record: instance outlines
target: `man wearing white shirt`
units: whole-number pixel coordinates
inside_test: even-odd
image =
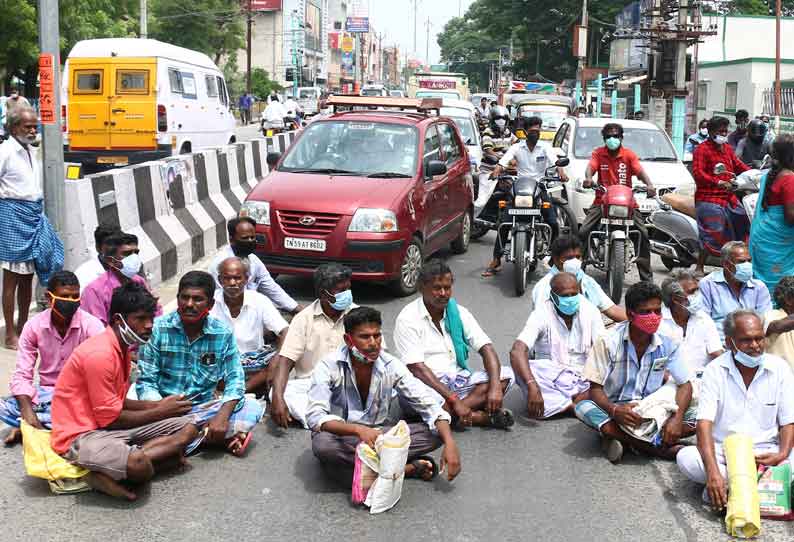
[[[529,415],[535,418],[548,418],[562,413],[573,414],[575,404],[586,397],[589,389],[589,382],[581,376],[588,355],[596,340],[605,330],[601,315],[597,308],[580,294],[578,282],[573,274],[562,272],[555,275],[551,281],[551,297],[536,307],[529,317],[525,327],[513,345],[510,355],[512,367],[526,399]],[[530,360],[530,351],[534,351],[534,359]]]
[[[105,242],[108,238],[122,233],[118,226],[113,226],[100,224],[94,231],[95,247],[96,254],[90,259],[81,264],[74,272],[80,283],[80,292],[82,293],[86,286],[102,275],[107,271],[107,266],[104,260],[104,256],[107,252],[108,248]]]
[[[283,121],[287,114],[287,109],[279,101],[279,97],[275,95],[271,97],[271,101],[264,111],[263,115],[265,122],[272,122]]]
[[[698,288],[698,282],[689,270],[680,270],[662,282],[663,316],[662,327],[667,329],[671,334],[677,334],[681,339],[681,354],[697,377],[701,376],[707,364],[725,352],[715,323],[702,309],[703,304]]]
[[[246,289],[249,274],[246,262],[238,257],[231,257],[221,262],[217,270],[221,288],[215,291],[214,297],[215,301],[210,315],[225,323],[233,329],[246,378],[246,393],[266,394],[272,379],[269,368],[269,363],[286,336],[288,325],[268,298],[254,291]],[[265,346],[264,333],[267,329],[277,336],[276,349]]]
[[[284,106],[288,114],[290,113],[294,113],[299,123],[302,116],[302,111],[300,106],[296,100],[292,96],[288,96],[285,101]]]
[[[676,459],[681,472],[691,480],[706,486],[703,495],[704,500],[720,510],[727,505],[727,471],[723,442],[732,433],[746,434],[752,438],[757,464],[775,466],[786,460],[793,464],[794,430],[794,377],[786,361],[764,352],[766,342],[762,317],[753,310],[741,309],[729,314],[724,321],[724,330],[728,351],[707,365],[702,377],[697,417],[697,446],[689,446],[681,450]]]
[[[422,297],[408,304],[397,317],[394,333],[395,347],[399,358],[416,377],[438,393],[444,402],[444,408],[455,417],[459,426],[491,426],[505,429],[513,425],[514,419],[511,411],[503,407],[503,397],[512,384],[514,377],[511,368],[501,366],[496,352],[491,341],[468,310],[456,303],[452,296],[453,274],[449,267],[441,260],[431,260],[423,266],[419,278]],[[468,349],[476,350],[482,357],[485,371],[470,371],[468,364]]]

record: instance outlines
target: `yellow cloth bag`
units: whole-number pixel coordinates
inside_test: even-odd
[[[80,467],[73,465],[53,451],[50,444],[50,431],[36,429],[22,420],[21,425],[23,444],[23,455],[25,467],[28,475],[51,481],[56,481],[66,479],[79,479],[86,475],[89,471]]]
[[[761,530],[760,503],[757,487],[757,471],[752,438],[743,434],[731,434],[723,443],[727,464],[729,494],[727,512],[725,519],[727,531],[732,536],[740,538],[752,538],[758,536]]]

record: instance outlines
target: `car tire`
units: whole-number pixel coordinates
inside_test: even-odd
[[[472,222],[473,210],[467,210],[464,214],[461,223],[461,233],[451,244],[451,249],[454,254],[463,254],[467,252],[471,238],[472,226]]]
[[[407,248],[403,257],[400,268],[400,277],[394,281],[392,286],[396,294],[401,297],[413,295],[417,290],[420,270],[424,260],[422,243],[418,238],[414,237]]]

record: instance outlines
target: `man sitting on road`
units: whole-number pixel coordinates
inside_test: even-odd
[[[104,325],[108,325],[111,318],[109,311],[111,300],[114,290],[120,286],[129,282],[134,282],[146,287],[145,280],[138,275],[142,264],[139,254],[138,239],[134,234],[120,233],[106,239],[104,243],[106,248],[103,258],[109,269],[83,289],[81,300],[82,308],[100,320]],[[157,316],[161,315],[161,310],[158,304],[156,311]]]
[[[108,264],[105,260],[104,256],[110,249],[106,243],[107,239],[123,233],[118,227],[107,225],[99,225],[94,232],[96,256],[80,265],[74,272],[80,282],[81,294],[89,284],[105,273],[108,269]]]
[[[597,340],[584,367],[583,376],[590,381],[590,399],[579,402],[575,408],[576,415],[585,424],[601,433],[608,459],[614,463],[621,460],[624,444],[649,455],[672,459],[680,449],[679,438],[694,433],[694,428],[685,427],[685,414],[690,404],[692,393],[689,368],[681,354],[679,340],[659,329],[662,318],[662,300],[660,287],[648,282],[640,282],[630,286],[624,298],[630,321],[617,325]],[[658,446],[631,436],[620,426],[637,428],[644,419],[633,410],[637,403],[663,387],[667,371],[678,386],[675,395],[676,411],[663,425]]]
[[[722,246],[721,253],[721,262],[722,268],[711,273],[700,281],[699,286],[703,301],[703,309],[717,325],[721,341],[725,341],[722,324],[727,315],[738,309],[749,309],[765,315],[771,308],[771,299],[770,294],[764,282],[753,278],[753,268],[750,254],[747,244],[741,241],[731,241]]]
[[[338,264],[326,264],[317,268],[314,274],[314,286],[318,299],[293,318],[277,358],[271,363],[273,376],[271,414],[273,421],[284,429],[293,420],[309,428],[306,418],[308,403],[308,392],[311,385],[311,375],[318,362],[338,349],[343,343],[343,317],[354,307],[351,286],[351,270]],[[290,380],[289,375],[294,368],[296,377]]]
[[[135,483],[147,482],[155,473],[184,464],[184,448],[197,437],[198,432],[189,413],[192,404],[180,396],[171,396],[157,402],[126,399],[129,383],[131,346],[144,344],[150,338],[157,305],[156,299],[140,284],[129,282],[114,291],[110,306],[112,314],[110,326],[102,333],[90,338],[75,349],[65,364],[56,383],[52,403],[52,427],[51,444],[54,451],[73,463],[92,471],[86,481],[96,489],[113,496],[136,500],[136,494],[117,482],[123,480]]]
[[[220,250],[209,267],[208,272],[215,278],[217,286],[221,287],[218,275],[218,266],[226,259],[235,256],[247,261],[249,266],[249,276],[246,288],[257,291],[265,296],[279,309],[291,314],[296,314],[303,309],[272,277],[264,264],[255,253],[256,245],[256,223],[251,217],[238,217],[230,220],[227,225],[230,245]]]
[[[697,446],[689,446],[678,452],[677,463],[682,473],[692,481],[705,485],[703,500],[720,510],[727,505],[727,470],[723,442],[731,433],[740,432],[752,437],[756,464],[775,466],[787,460],[794,465],[794,396],[791,392],[794,387],[794,376],[785,361],[765,352],[765,334],[761,316],[753,310],[740,309],[728,315],[723,322],[728,351],[707,366],[702,377],[697,416]]]
[[[654,196],[656,191],[648,175],[641,166],[639,157],[632,151],[623,146],[624,131],[622,125],[615,123],[607,123],[602,129],[602,135],[605,145],[594,150],[585,172],[584,188],[589,188],[594,185],[593,176],[597,175],[599,184],[603,187],[617,185],[632,186],[632,178],[636,177],[646,185],[648,196]],[[637,266],[641,280],[651,281],[653,276],[650,264],[650,245],[646,227],[640,213],[634,213],[634,225],[640,233],[641,237]],[[595,198],[579,231],[580,238],[585,247],[588,247],[590,233],[599,225],[602,217],[602,201],[605,194],[601,191],[596,191]]]
[[[222,288],[215,291],[213,307],[209,314],[233,330],[246,378],[246,392],[266,397],[271,380],[269,363],[282,343],[287,331],[288,325],[268,298],[255,291],[246,289],[249,274],[247,262],[237,257],[230,257],[222,261],[217,271]],[[264,334],[267,330],[274,333],[277,339],[275,348],[265,344]]]
[[[158,401],[169,395],[181,395],[193,402],[192,414],[196,416],[198,425],[207,424],[205,444],[224,446],[234,455],[242,455],[250,441],[253,429],[263,416],[263,409],[256,400],[245,397],[245,378],[233,332],[228,326],[208,315],[214,304],[215,282],[209,274],[201,271],[190,271],[180,279],[177,296],[177,311],[159,318],[155,324],[150,341],[140,350],[139,361],[140,374],[136,383],[137,394],[141,400]],[[222,380],[222,391],[218,389]]]
[[[626,321],[627,317],[624,309],[620,306],[615,304],[596,281],[582,270],[582,247],[577,236],[562,236],[553,241],[550,248],[552,266],[548,273],[537,282],[532,291],[533,306],[537,307],[550,298],[550,283],[553,277],[562,270],[575,275],[579,284],[580,290],[584,297],[601,311],[607,317],[616,322]]]
[[[681,341],[681,355],[697,378],[701,376],[707,364],[721,355],[724,351],[717,327],[709,315],[702,310],[703,302],[694,274],[687,270],[679,270],[662,282],[663,315],[662,330],[671,335],[678,335]]]
[[[503,397],[513,383],[514,375],[510,368],[501,366],[495,348],[470,312],[452,299],[453,275],[451,269],[441,260],[431,260],[422,267],[419,279],[422,297],[408,304],[398,315],[394,331],[395,346],[399,357],[416,377],[441,395],[444,401],[444,408],[454,416],[459,426],[488,426],[506,429],[514,424],[514,417],[511,411],[503,407]],[[468,367],[469,348],[478,352],[482,357],[485,370],[472,372]]]
[[[49,308],[26,322],[19,339],[16,366],[10,382],[11,397],[0,399],[0,420],[13,428],[5,440],[6,445],[20,441],[21,435],[19,428],[21,420],[38,429],[51,428],[51,403],[54,386],[63,366],[75,348],[89,338],[101,333],[105,328],[98,319],[80,309],[79,283],[76,276],[68,271],[58,271],[51,276],[45,293],[49,299]],[[34,378],[37,371],[38,379]]]
[[[573,415],[575,404],[587,397],[589,382],[581,376],[588,353],[592,350],[595,341],[605,330],[599,310],[579,292],[579,286],[575,275],[561,271],[552,278],[550,298],[535,306],[535,310],[531,313],[523,330],[515,342],[510,353],[511,365],[527,401],[529,416],[536,418],[546,418],[563,413]],[[530,351],[534,351],[534,359],[530,360]]]
[[[377,437],[389,428],[385,427],[393,401],[398,399],[420,415],[424,423],[410,424],[410,446],[405,476],[429,481],[439,473],[435,461],[428,454],[444,443],[441,464],[441,472],[446,468],[448,481],[454,479],[460,471],[460,456],[450,428],[450,415],[443,409],[435,394],[412,375],[398,359],[382,351],[381,313],[371,308],[360,307],[350,311],[344,318],[344,345],[320,362],[315,368],[309,393],[310,401],[307,417],[312,431],[312,450],[330,476],[346,487],[350,487],[353,477],[356,446],[362,441],[374,448]]]
[[[794,369],[794,315],[794,276],[787,276],[780,280],[774,290],[774,299],[777,309],[772,310],[764,315],[767,340],[767,346],[766,351],[783,359]]]

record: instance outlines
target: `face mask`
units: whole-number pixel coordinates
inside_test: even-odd
[[[606,145],[609,150],[614,151],[621,147],[621,140],[617,137],[610,137],[605,140]]]
[[[727,136],[719,135],[715,135],[713,139],[715,143],[719,145],[723,145],[727,143],[729,141],[728,140]]]
[[[506,122],[504,119],[497,119],[495,122],[496,127],[501,130],[505,128]]]
[[[238,241],[230,245],[235,255],[239,258],[247,258],[251,254],[255,252],[256,245],[256,241]]]
[[[342,292],[338,293],[334,295],[326,291],[329,296],[334,298],[334,301],[330,303],[332,308],[337,311],[345,311],[352,305],[353,299],[352,291],[349,289]]]
[[[708,129],[706,128],[702,128],[699,132],[701,136],[706,137],[708,137]]]
[[[580,293],[573,296],[565,297],[561,297],[553,292],[551,292],[550,296],[554,304],[561,313],[568,316],[572,316],[578,312],[580,305]]]
[[[130,327],[122,315],[118,314],[121,321],[121,325],[119,325],[119,333],[122,340],[126,346],[139,345],[144,345],[149,341],[143,339],[134,331]]]
[[[563,263],[563,271],[571,274],[575,275],[578,281],[580,281],[584,274],[582,267],[582,260],[578,258],[575,258],[567,260]]]
[[[538,142],[540,135],[538,132],[530,131],[531,132],[527,132],[526,138],[527,142],[528,142],[534,145]]]
[[[111,259],[121,263],[121,267],[112,266],[116,269],[124,276],[131,279],[140,271],[142,264],[139,254],[133,253],[120,260],[111,256]]]
[[[759,366],[763,360],[764,355],[762,354],[759,356],[752,356],[738,349],[738,348],[732,338],[730,342],[733,342],[734,346],[737,350],[733,355],[735,360],[744,366],[750,368],[755,368]]]
[[[62,298],[49,293],[51,300],[50,307],[53,311],[61,316],[65,321],[69,322],[80,307],[80,302],[79,298],[75,300],[70,298]]]
[[[688,297],[688,305],[687,309],[691,314],[695,314],[703,309],[703,300],[702,296],[699,291],[689,296]]]
[[[194,324],[199,322],[203,320],[209,313],[209,307],[196,316],[190,315],[192,316],[186,316],[181,308],[177,310],[184,324]]]
[[[745,283],[753,278],[753,271],[752,262],[744,262],[735,265],[734,277],[738,282]]]
[[[648,334],[655,334],[659,327],[662,319],[662,314],[652,313],[642,314],[632,313],[633,317],[631,321],[636,328]]]
[[[350,346],[349,349],[351,357],[356,361],[365,364],[372,364],[375,360],[371,359],[357,348],[356,346]]]

